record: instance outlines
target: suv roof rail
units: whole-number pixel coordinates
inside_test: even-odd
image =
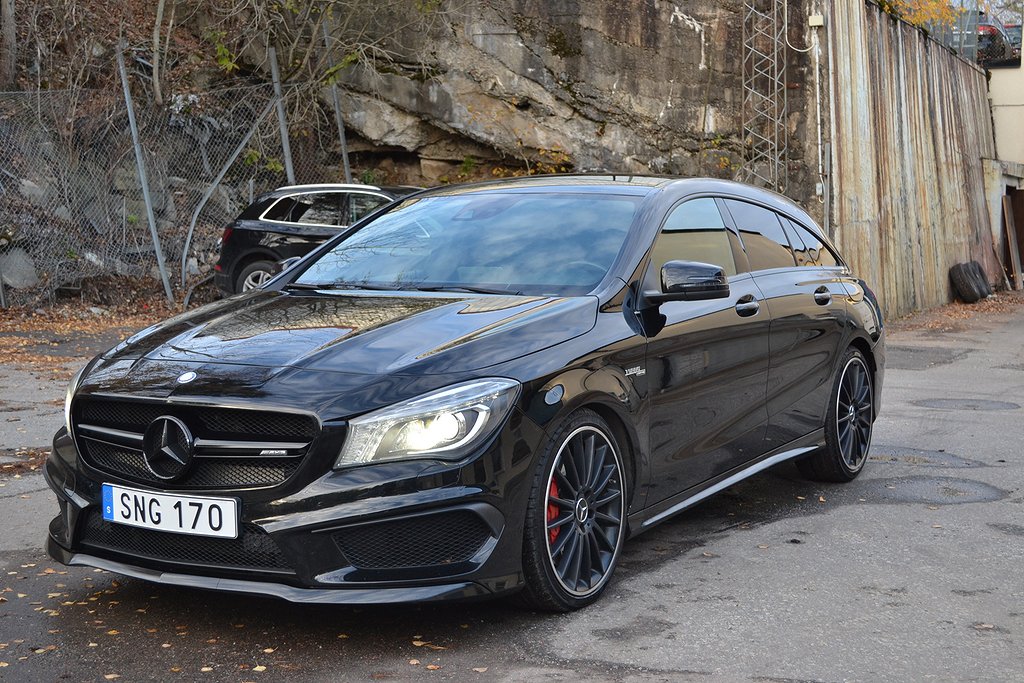
[[[327,187],[339,189],[369,189],[379,191],[382,189],[376,186],[363,184],[329,183],[312,183],[308,184],[302,184],[278,187],[275,191],[288,190],[295,190],[319,187]]]

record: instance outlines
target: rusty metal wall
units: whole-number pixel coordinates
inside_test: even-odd
[[[948,269],[956,263],[976,259],[993,274],[992,240],[986,204],[982,158],[995,158],[993,130],[984,71],[957,56],[910,25],[893,19],[876,5],[862,0],[832,0],[828,25],[832,158],[831,232],[845,256],[879,294],[889,318],[951,301]]]

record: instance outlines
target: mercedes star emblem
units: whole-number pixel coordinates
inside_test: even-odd
[[[162,480],[169,481],[179,478],[185,473],[192,459],[194,443],[193,436],[182,421],[172,416],[160,416],[150,423],[143,436],[143,455],[147,467],[152,474]]]

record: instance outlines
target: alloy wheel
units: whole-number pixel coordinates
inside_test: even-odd
[[[585,597],[601,589],[609,578],[621,544],[624,509],[621,462],[609,438],[594,426],[582,426],[571,433],[563,443],[556,456],[547,484],[545,499],[547,554],[556,579],[564,590],[576,597]]]
[[[271,273],[264,270],[255,270],[244,278],[242,285],[242,291],[245,292],[261,286],[271,279]]]
[[[852,471],[856,471],[863,465],[869,450],[872,427],[872,393],[868,369],[860,358],[854,356],[846,365],[837,395],[837,408],[836,412],[838,443],[841,455],[847,467]]]

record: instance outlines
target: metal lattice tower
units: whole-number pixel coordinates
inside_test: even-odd
[[[783,18],[783,0],[744,0],[743,41],[743,135],[750,154],[739,174],[743,180],[782,192],[787,189],[787,142],[786,119],[787,107],[786,84],[786,27]]]

